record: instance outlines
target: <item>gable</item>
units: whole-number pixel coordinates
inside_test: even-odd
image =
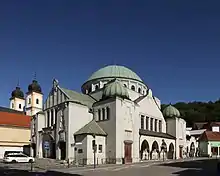
[[[50,108],[66,101],[69,100],[69,97],[58,87],[56,91],[54,90],[56,89],[52,88],[44,104],[44,110]]]
[[[153,117],[158,118],[164,118],[162,113],[154,98],[149,96],[144,96],[138,100],[142,100],[138,102],[136,100],[136,104],[139,105],[140,111],[140,112]]]
[[[80,129],[75,133],[73,134],[76,135],[81,135],[85,134],[94,135],[106,136],[107,135],[103,129],[94,121],[96,120],[93,120],[91,121]]]
[[[94,98],[89,95],[84,94],[76,92],[77,91],[70,90],[65,88],[61,88],[59,89],[63,91],[63,93],[64,93],[68,96],[68,100],[71,101],[87,106],[88,108],[92,108],[93,103],[97,102],[96,101]]]

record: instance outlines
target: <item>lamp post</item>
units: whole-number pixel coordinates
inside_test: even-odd
[[[93,147],[94,159],[94,170],[96,167],[96,153],[97,147],[95,139],[95,134],[93,134],[94,141],[93,139],[92,143]]]

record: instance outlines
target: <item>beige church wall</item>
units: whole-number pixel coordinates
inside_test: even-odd
[[[95,160],[96,164],[105,164],[106,158],[106,152],[110,152],[108,151],[106,151],[106,137],[102,136],[95,136],[95,139],[94,139],[92,135],[87,135],[87,164],[94,164],[94,155],[92,143],[93,140],[97,141],[96,142],[97,147],[96,154],[96,159],[95,157],[96,161]],[[100,150],[99,149],[99,145],[103,146],[102,147],[102,151]]]
[[[116,132],[116,103],[114,99],[111,99],[104,101],[98,105],[97,104],[94,108],[94,112],[97,112],[99,108],[100,109],[105,107],[109,107],[110,109],[110,116],[108,120],[101,121],[97,121],[97,122],[104,131],[108,134],[106,138],[106,158],[115,158],[116,156],[116,136],[118,135]],[[96,115],[95,118],[97,117]]]
[[[121,158],[124,158],[124,142],[129,141],[132,143],[132,151],[131,155],[132,159],[132,162],[136,162],[139,161],[139,118],[137,110],[138,109],[133,102],[129,101],[130,100],[125,100],[118,98],[116,100],[116,110],[117,108],[116,115],[116,159],[118,159],[117,163],[121,163]]]
[[[29,145],[30,144],[29,140],[31,139],[31,134],[30,129],[26,128],[10,127],[1,126],[0,129],[0,145],[4,145],[17,146]]]
[[[155,101],[152,97],[148,96],[145,97],[145,98],[138,103],[139,107],[139,112],[140,116],[141,114],[150,117],[148,118],[153,118],[159,120],[163,121],[162,122],[162,132],[165,133],[166,133],[166,122],[161,111],[158,107]],[[141,121],[139,117],[139,119],[140,121],[139,126],[141,125]]]
[[[141,96],[143,96],[137,92],[127,88],[129,94],[129,98],[133,101],[140,97]]]
[[[74,138],[73,136],[75,132],[82,128],[82,127],[88,123],[93,119],[93,115],[92,113],[88,113],[89,110],[88,107],[78,104],[70,102],[69,103],[68,108],[65,109],[64,112],[66,131],[67,134],[66,145],[67,158],[71,159],[69,160],[74,160],[74,155],[75,155],[74,151],[74,147],[73,144],[75,143]]]

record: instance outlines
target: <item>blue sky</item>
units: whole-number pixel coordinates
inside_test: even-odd
[[[114,0],[108,1],[98,0],[94,1],[88,0],[79,1],[67,0],[42,0],[34,1],[20,0],[0,1],[0,76],[1,80],[0,93],[0,106],[8,106],[11,92],[15,87],[19,79],[21,87],[25,93],[28,85],[33,80],[34,71],[46,97],[52,85],[52,79],[57,78],[62,86],[68,88],[79,91],[82,84],[96,70],[107,65],[115,63],[129,67],[138,74],[153,91],[154,95],[160,98],[163,103],[183,101],[202,101],[217,100],[220,96],[219,68],[220,64],[220,13],[219,9],[220,1],[190,0],[164,0],[146,1]]]

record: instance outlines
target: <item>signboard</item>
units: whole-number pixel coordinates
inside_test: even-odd
[[[210,142],[211,147],[220,147],[220,142],[214,141],[212,142]]]
[[[44,149],[49,149],[50,147],[50,143],[47,141],[45,141],[44,144]]]

